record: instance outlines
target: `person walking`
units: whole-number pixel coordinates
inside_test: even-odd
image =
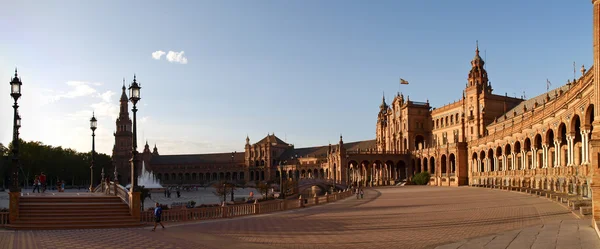
[[[40,184],[41,182],[42,193],[45,193],[47,185],[46,184],[46,176],[43,171],[42,173],[41,171],[40,177],[39,175]]]
[[[155,221],[154,228],[151,230],[154,232],[158,224],[160,224],[164,230],[165,228],[165,227],[162,223],[161,219],[162,213],[162,209],[159,203],[157,202],[156,201],[154,213]]]
[[[40,181],[39,176],[36,175],[34,179],[34,187],[32,193],[36,193],[35,192],[37,188],[38,193],[40,193]]]
[[[364,196],[364,192],[362,188],[360,191],[360,196],[362,200]]]
[[[105,185],[106,189],[105,190],[105,194],[110,194],[110,186],[111,186],[110,182],[110,178],[108,177],[106,177],[105,180]]]

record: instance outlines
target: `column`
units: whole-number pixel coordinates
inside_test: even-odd
[[[511,160],[511,170],[516,170],[516,154],[517,153],[513,152],[511,154],[512,159]]]
[[[503,171],[507,171],[509,170],[508,159],[507,161],[508,157],[505,155],[502,156],[503,160]]]
[[[531,157],[532,159],[532,164],[530,165],[530,169],[535,169],[537,166],[537,158],[536,151],[538,151],[534,148],[531,149],[532,153]]]
[[[574,136],[568,135],[567,136],[567,140],[568,150],[567,155],[568,153],[568,161],[567,166],[573,166],[574,162],[574,141]]]
[[[526,152],[525,150],[521,150],[521,168],[518,170],[522,170],[526,168],[527,168],[526,160],[527,154],[526,156]]]
[[[589,135],[590,131],[588,130],[583,130],[581,131],[582,137],[582,164],[588,164],[590,163],[589,156]]]
[[[561,158],[560,154],[560,140],[555,140],[554,143],[555,150],[554,161],[554,167],[560,167],[560,162]]]
[[[548,152],[548,145],[544,144],[543,146],[542,144],[542,168],[547,168],[548,166],[547,154]]]

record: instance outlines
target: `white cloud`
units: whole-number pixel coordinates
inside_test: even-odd
[[[166,54],[164,51],[159,50],[157,51],[156,51],[152,53],[152,57],[156,60],[160,60],[163,55]]]
[[[73,89],[65,93],[60,94],[56,95],[50,97],[50,102],[54,102],[59,100],[63,98],[73,99],[74,98],[88,96],[93,94],[97,92],[94,88],[89,85],[93,85],[98,86],[102,84],[100,83],[93,83],[81,81],[68,81],[66,84],[72,87],[73,87]]]
[[[174,62],[182,64],[187,64],[187,59],[184,55],[184,51],[179,52],[169,51],[166,57],[167,60],[172,63]]]

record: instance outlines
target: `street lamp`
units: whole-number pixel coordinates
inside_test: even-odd
[[[279,162],[280,174],[280,197],[281,199],[285,199],[285,194],[283,182],[284,182],[283,178],[283,162],[281,161]]]
[[[226,183],[223,183],[223,206],[225,206],[226,200],[226,192],[227,194],[226,189]]]
[[[21,87],[22,83],[17,73],[17,69],[15,69],[15,74],[14,78],[10,81],[11,89],[11,95],[14,99],[14,103],[13,108],[14,108],[13,121],[13,136],[12,151],[13,155],[12,160],[13,168],[12,177],[11,181],[12,181],[10,192],[20,192],[18,172],[19,168],[18,147],[19,149],[19,129],[21,126],[21,119],[18,113],[18,107],[19,107],[17,102],[21,95]]]
[[[234,190],[233,185],[234,183],[232,178],[231,196],[231,202],[234,202]],[[237,152],[233,152],[231,155],[232,165],[232,166],[236,165],[234,163],[234,154]],[[235,167],[232,167],[232,169],[235,169]]]
[[[137,132],[136,117],[137,109],[136,104],[141,99],[140,94],[141,86],[137,83],[135,73],[134,78],[132,83],[129,88],[130,92],[130,97],[129,99],[133,105],[132,111],[133,113],[133,144],[132,148],[131,171],[131,191],[134,192],[137,187],[138,182],[137,177],[137,170],[139,167],[139,161],[137,149]]]
[[[90,128],[92,131],[92,150],[91,157],[90,176],[90,184],[89,191],[92,192],[93,192],[94,189],[93,184],[93,169],[95,161],[94,159],[95,149],[95,131],[97,127],[97,121],[93,112],[93,116],[90,120]]]

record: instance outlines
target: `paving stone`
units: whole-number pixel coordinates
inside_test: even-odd
[[[114,248],[243,248],[247,249],[294,248],[328,248],[335,249],[372,248],[458,248],[462,249],[479,248],[553,248],[557,245],[563,248],[599,248],[599,240],[588,220],[580,220],[563,206],[545,199],[521,193],[466,187],[453,188],[413,186],[367,189],[364,199],[349,198],[335,203],[309,208],[269,214],[183,224],[167,223],[167,229],[151,232],[149,228],[41,231],[0,232],[0,248]]]

